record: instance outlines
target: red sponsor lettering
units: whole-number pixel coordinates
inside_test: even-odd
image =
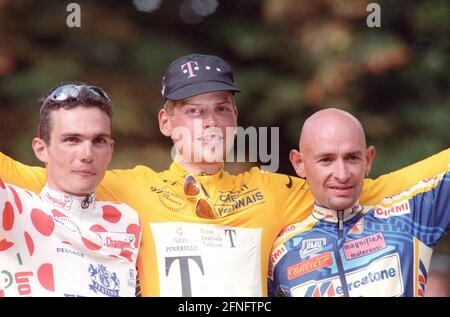
[[[287,271],[288,275],[288,280],[294,279],[299,276],[313,271],[318,269],[332,265],[333,263],[331,252],[325,252],[315,257],[299,263],[289,267]]]
[[[46,193],[46,197],[49,201],[58,206],[62,208],[65,207],[66,203],[66,202],[56,198],[56,197],[51,196],[49,193]]]
[[[399,204],[394,205],[389,208],[383,208],[379,207],[375,209],[375,215],[379,217],[385,218],[401,214],[408,213],[410,210],[409,206],[408,201],[406,201]]]
[[[131,245],[129,241],[115,240],[109,237],[107,237],[106,240],[106,246],[109,247],[121,249],[127,249],[131,248]]]
[[[280,236],[284,235],[285,234],[294,230],[295,229],[295,225],[291,225],[283,229],[279,235]]]
[[[282,256],[285,252],[285,249],[283,244],[282,246],[278,247],[274,253],[273,252],[270,258],[270,264],[272,264],[278,260],[278,258]]]

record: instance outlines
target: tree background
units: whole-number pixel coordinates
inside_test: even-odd
[[[81,28],[69,28],[66,23],[68,1],[0,0],[0,150],[26,164],[39,164],[31,149],[31,139],[35,135],[40,105],[38,99],[42,93],[62,81],[81,80],[104,88],[112,98],[114,106],[113,133],[116,140],[116,151],[111,167],[128,168],[140,163],[161,171],[170,164],[171,142],[159,133],[157,115],[162,103],[160,92],[161,78],[168,64],[177,57],[195,52],[218,55],[228,61],[234,69],[236,84],[242,91],[237,97],[240,127],[280,127],[280,172],[294,174],[288,159],[289,150],[297,146],[300,128],[305,118],[317,110],[331,106],[349,111],[361,120],[369,143],[377,147],[377,155],[371,176],[375,177],[414,162],[450,146],[449,120],[450,116],[449,3],[444,0],[387,0],[383,1],[345,0],[179,0],[76,1],[81,7]],[[449,287],[449,237],[440,242],[431,267],[444,274],[447,296]],[[381,6],[381,27],[369,28],[365,22],[369,14],[366,9],[371,1]],[[247,168],[249,164],[231,164],[229,168],[234,172]]]

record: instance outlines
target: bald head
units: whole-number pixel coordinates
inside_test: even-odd
[[[375,147],[366,148],[365,135],[361,124],[353,115],[341,110],[332,108],[318,111],[306,120],[302,129],[300,140],[300,151],[292,150],[290,154],[291,163],[299,176],[307,179],[316,201],[326,207],[337,210],[349,208],[357,201],[362,190],[364,178],[369,173],[375,153]]]
[[[365,148],[366,146],[365,136],[363,128],[359,120],[349,113],[335,108],[330,108],[328,109],[320,110],[309,117],[305,122],[301,131],[300,142],[300,153],[315,145],[319,136],[327,139],[332,138],[330,139],[336,138],[339,134],[343,134],[346,137],[350,137],[359,143]]]

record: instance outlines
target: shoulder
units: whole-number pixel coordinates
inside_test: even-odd
[[[304,219],[303,221],[292,224],[284,228],[280,233],[275,241],[274,245],[278,245],[283,244],[289,240],[299,235],[303,234],[313,228],[318,222],[318,220],[311,215]]]

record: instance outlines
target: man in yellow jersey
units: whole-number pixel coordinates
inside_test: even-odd
[[[216,56],[193,54],[179,58],[170,64],[163,79],[162,94],[166,102],[159,114],[160,129],[163,134],[173,138],[178,157],[167,170],[157,173],[148,167],[140,166],[127,170],[115,170],[107,172],[97,191],[99,199],[122,201],[139,211],[143,230],[138,268],[141,287],[143,296],[267,296],[268,263],[271,247],[281,229],[308,216],[312,212],[313,198],[304,180],[286,175],[263,172],[257,167],[241,174],[231,175],[223,169],[223,159],[229,150],[228,145],[233,135],[227,132],[237,126],[237,110],[233,93],[238,90],[234,84],[231,67],[224,61]],[[376,180],[366,180],[360,201],[366,204],[375,204],[383,197],[407,188],[419,180],[445,169],[450,153],[449,149],[412,166],[381,177]],[[5,180],[38,192],[45,181],[45,174],[42,168],[25,166],[1,154],[0,159],[0,175]]]

